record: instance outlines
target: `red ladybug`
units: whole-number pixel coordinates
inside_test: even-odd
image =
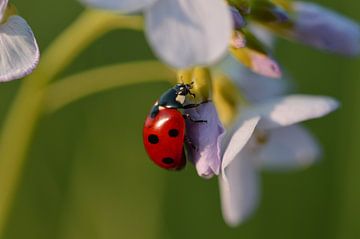
[[[190,90],[192,85],[186,84],[178,84],[166,91],[153,106],[150,113],[147,117],[143,130],[143,142],[147,153],[154,163],[163,168],[171,170],[181,170],[186,164],[184,149],[185,133],[185,121],[184,117],[196,122],[207,122],[202,120],[194,121],[187,115],[183,115],[179,110],[198,106],[198,104],[194,104],[184,105],[185,101],[185,97],[189,94],[195,96]]]

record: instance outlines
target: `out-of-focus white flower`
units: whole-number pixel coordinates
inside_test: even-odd
[[[84,3],[92,6],[125,13],[139,12],[140,11],[144,12],[146,24],[146,35],[156,55],[164,61],[174,67],[179,68],[185,68],[197,65],[209,65],[214,63],[220,59],[225,53],[231,37],[233,23],[231,17],[230,9],[223,0],[198,0],[194,1],[184,0],[79,0]]]
[[[286,170],[300,168],[311,165],[320,155],[320,149],[317,143],[305,129],[295,124],[303,121],[324,116],[337,108],[339,103],[330,97],[298,95],[293,95],[269,100],[265,103],[257,104],[242,111],[241,115],[235,126],[235,130],[224,141],[224,146],[221,169],[221,174],[219,180],[224,220],[231,226],[236,226],[247,218],[254,210],[259,200],[259,185],[257,171],[264,168],[274,170]]]
[[[16,11],[14,7],[8,4],[8,0],[0,0],[0,82],[3,82],[21,78],[31,73],[38,63],[39,59],[39,51],[37,43],[33,33],[31,29],[25,20],[19,16],[15,15]]]
[[[295,17],[292,27],[286,27],[282,29],[282,34],[289,38],[308,45],[334,53],[352,56],[360,54],[360,29],[359,24],[335,12],[313,3],[298,1],[294,1],[292,6]]]

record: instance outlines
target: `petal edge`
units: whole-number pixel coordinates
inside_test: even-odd
[[[2,50],[0,52],[0,82],[4,82],[13,80],[21,78],[29,74],[34,70],[37,65],[39,61],[40,54],[38,46],[36,40],[32,31],[30,27],[24,19],[18,16],[11,16],[6,23],[0,25],[0,42]]]

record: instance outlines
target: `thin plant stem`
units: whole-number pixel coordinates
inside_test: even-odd
[[[76,56],[94,41],[110,30],[117,28],[125,28],[138,30],[142,29],[142,21],[141,17],[135,16],[126,17],[107,13],[102,11],[86,10],[82,15],[59,36],[50,46],[43,56],[39,65],[35,72],[24,80],[5,120],[0,135],[0,186],[1,190],[0,197],[0,238],[3,238],[8,216],[11,208],[13,199],[18,187],[26,157],[25,156],[28,148],[35,128],[40,116],[46,93],[46,88],[49,82],[59,73],[71,63]]]
[[[143,62],[125,63],[102,67],[94,69],[74,75],[58,81],[50,85],[47,91],[46,99],[44,109],[46,113],[51,113],[56,111],[71,103],[87,96],[118,87],[149,82],[160,81],[168,81],[173,83],[175,78],[175,73],[166,68],[163,64],[155,61],[145,61]]]

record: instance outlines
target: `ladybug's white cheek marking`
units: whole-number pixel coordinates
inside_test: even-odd
[[[165,107],[161,106],[159,106],[159,110],[162,110],[167,109]]]
[[[184,104],[185,100],[185,96],[183,95],[178,95],[175,100],[181,104]]]

